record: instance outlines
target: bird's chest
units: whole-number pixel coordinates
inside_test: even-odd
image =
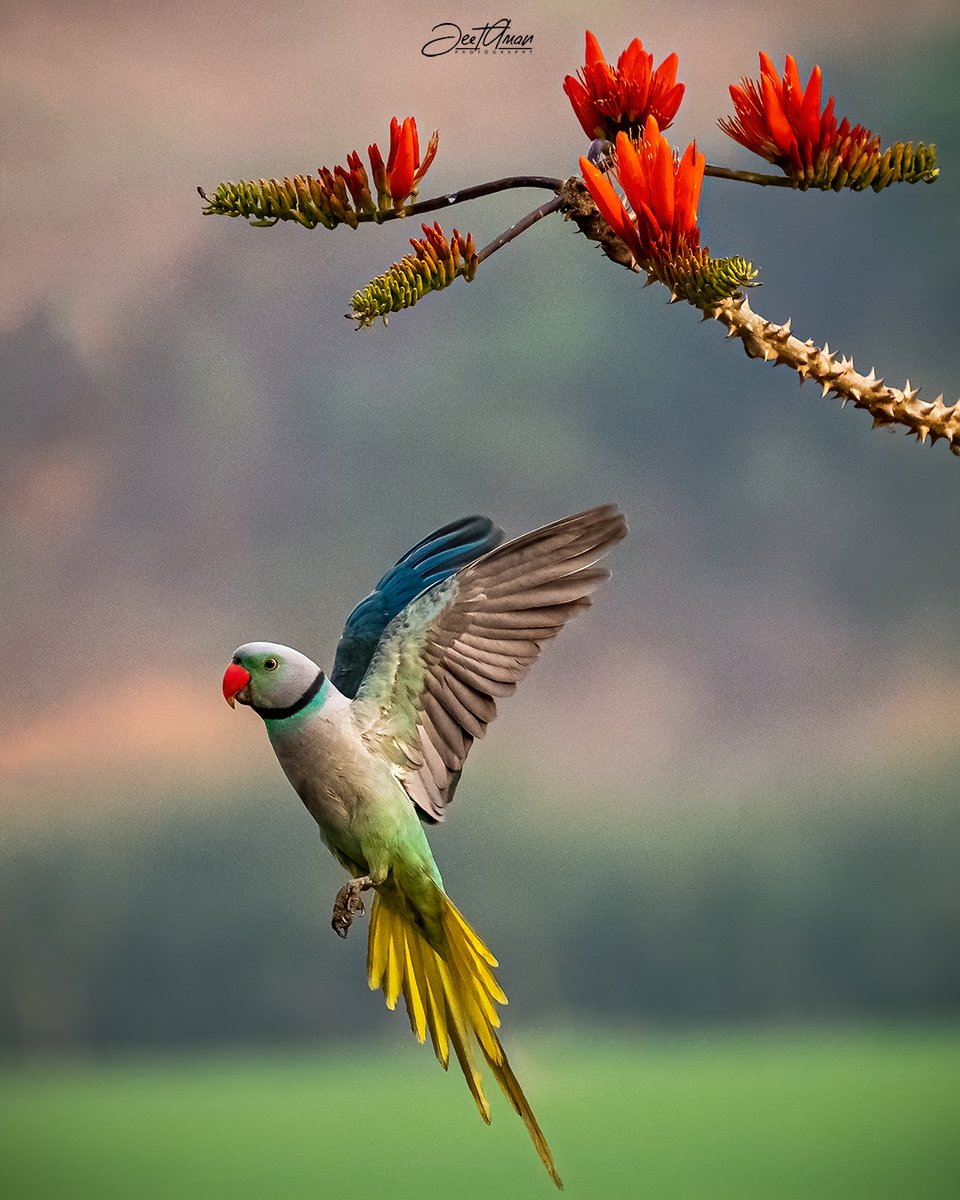
[[[294,730],[270,736],[278,759],[290,782],[317,823],[327,844],[359,863],[365,859],[364,845],[372,828],[381,829],[396,822],[404,823],[412,806],[400,787],[388,762],[368,749],[346,714],[337,713],[328,718],[319,717]]]

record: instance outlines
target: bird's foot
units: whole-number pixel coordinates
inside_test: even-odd
[[[345,939],[355,916],[364,915],[365,909],[360,893],[374,886],[370,875],[353,879],[341,888],[337,894],[333,909],[332,927],[338,936]]]

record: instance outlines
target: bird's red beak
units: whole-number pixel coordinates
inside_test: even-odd
[[[250,682],[251,676],[247,670],[237,663],[231,662],[226,668],[222,682],[222,689],[224,697],[230,706],[234,707],[237,694]]]

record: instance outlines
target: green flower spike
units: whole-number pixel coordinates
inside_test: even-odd
[[[370,327],[379,316],[386,323],[390,313],[411,307],[424,295],[447,287],[459,276],[471,282],[475,275],[478,263],[473,234],[462,235],[455,228],[449,242],[438,223],[431,226],[423,225],[424,239],[410,239],[415,254],[408,255],[355,294],[352,300],[352,311],[345,315],[357,321],[357,328]]]
[[[344,223],[355,229],[361,221],[378,221],[387,213],[403,216],[407,203],[416,197],[418,185],[436,155],[439,135],[435,132],[429,140],[422,163],[416,124],[411,116],[401,123],[393,117],[390,132],[390,151],[385,165],[377,144],[371,144],[368,150],[377,198],[376,203],[371,193],[369,178],[358,153],[354,150],[347,158],[347,167],[318,168],[317,176],[301,175],[283,178],[221,183],[211,197],[198,188],[207,205],[204,214],[247,218],[253,226],[271,227],[281,220],[291,220],[311,229],[320,225],[330,229]]]

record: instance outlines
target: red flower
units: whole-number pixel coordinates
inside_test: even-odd
[[[760,52],[761,73],[759,81],[744,78],[739,86],[729,88],[737,116],[719,120],[720,128],[745,147],[781,168],[787,176],[804,185],[832,186],[839,171],[860,177],[880,159],[880,140],[858,124],[852,127],[846,119],[837,124],[832,95],[821,112],[821,69],[815,65],[806,86],[802,86],[796,62],[792,56],[787,55],[782,79],[768,55]]]
[[[661,136],[656,118],[648,116],[641,141],[635,144],[624,132],[618,133],[613,170],[634,212],[628,211],[608,178],[585,158],[579,159],[584,179],[601,214],[617,235],[629,248],[640,265],[657,275],[658,264],[672,264],[678,260],[700,255],[700,232],[697,222],[697,209],[706,160],[692,142],[678,160],[667,140]]]
[[[672,54],[654,71],[652,55],[644,51],[640,40],[635,38],[621,54],[615,69],[607,63],[593,33],[587,30],[585,64],[577,77],[566,75],[563,87],[587,136],[614,141],[619,131],[627,131],[637,138],[649,115],[655,116],[660,129],[667,129],[676,114],[684,93],[684,85],[675,83],[678,61],[677,54]]]
[[[402,208],[407,200],[416,193],[418,183],[432,163],[437,151],[438,135],[435,130],[428,144],[424,158],[421,164],[418,134],[415,120],[411,117],[405,118],[401,125],[395,117],[391,120],[389,156],[385,167],[378,145],[370,144],[368,151],[381,209]]]

